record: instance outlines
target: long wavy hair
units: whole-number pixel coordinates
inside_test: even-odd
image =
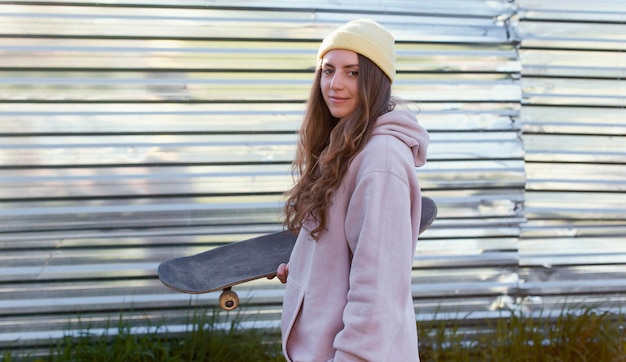
[[[391,97],[391,82],[381,69],[367,58],[358,54],[359,65],[358,76],[358,90],[360,103],[352,114],[340,120],[332,116],[323,98],[320,86],[321,72],[321,61],[317,66],[307,105],[303,123],[300,129],[298,146],[291,170],[296,183],[284,194],[287,198],[285,206],[285,227],[292,232],[298,232],[307,218],[314,220],[318,226],[310,232],[315,239],[327,228],[327,211],[331,203],[332,194],[340,185],[350,163],[357,153],[361,151],[370,137],[377,119],[382,115],[394,109],[395,103]]]

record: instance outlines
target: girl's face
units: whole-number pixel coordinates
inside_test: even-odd
[[[341,119],[348,116],[354,112],[359,104],[360,100],[358,90],[358,80],[359,64],[357,52],[348,50],[336,49],[328,52],[323,56],[322,60],[321,69],[322,69],[320,83],[323,98],[332,115],[336,118]]]

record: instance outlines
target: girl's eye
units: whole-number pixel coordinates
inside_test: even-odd
[[[357,77],[358,75],[358,71],[350,71],[349,70],[348,75],[352,77]]]
[[[327,69],[323,69],[323,73],[326,74],[332,74],[333,72],[333,70],[329,68],[325,68]]]

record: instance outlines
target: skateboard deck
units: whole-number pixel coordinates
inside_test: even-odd
[[[270,276],[275,276],[279,265],[288,261],[297,237],[297,235],[287,231],[283,231],[225,245],[194,255],[167,260],[159,265],[158,270],[159,277],[163,284],[174,290],[185,293],[194,294],[206,293],[219,290],[225,290],[220,299],[220,306],[226,310],[231,310],[237,307],[238,301],[235,293],[229,290],[232,286],[249,281]]]
[[[219,301],[221,309],[232,310],[238,306],[239,302],[237,294],[230,289],[235,285],[261,278],[276,276],[277,267],[282,263],[287,263],[298,235],[285,231],[265,235],[221,246],[195,255],[176,258],[168,260],[160,264],[158,268],[158,275],[163,284],[172,289],[181,292],[191,294],[201,294],[219,290],[223,291]],[[422,212],[420,234],[429,227],[435,219],[437,212],[436,202],[427,197],[422,197]]]

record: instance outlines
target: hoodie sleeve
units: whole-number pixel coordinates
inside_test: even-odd
[[[353,254],[350,275],[347,302],[343,315],[344,329],[335,337],[334,346],[337,351],[334,361],[350,361],[357,360],[382,361],[394,347],[397,333],[403,333],[404,329],[397,327],[407,324],[407,310],[413,310],[411,291],[411,275],[414,243],[412,239],[411,206],[412,194],[420,190],[412,190],[405,174],[385,170],[369,172],[357,178],[354,191],[350,199],[345,225],[348,243]]]

